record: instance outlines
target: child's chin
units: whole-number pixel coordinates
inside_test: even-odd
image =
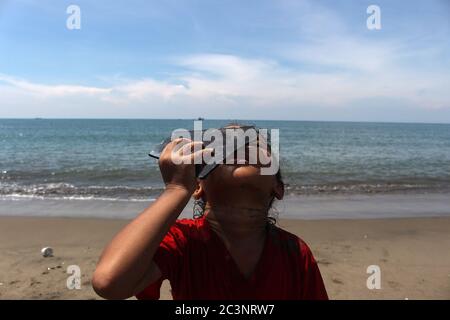
[[[232,175],[233,179],[240,180],[238,181],[247,180],[253,180],[261,178],[260,168],[250,165],[238,165],[233,168]]]
[[[220,168],[217,172],[220,176],[218,179],[222,185],[234,185],[238,186],[249,183],[251,184],[256,183],[261,183],[267,179],[267,176],[262,175],[259,167],[251,165],[225,165]]]

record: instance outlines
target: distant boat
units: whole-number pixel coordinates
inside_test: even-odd
[[[202,121],[205,119],[202,117],[198,117],[197,119],[198,121]]]

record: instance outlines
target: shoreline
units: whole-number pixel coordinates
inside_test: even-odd
[[[280,227],[301,237],[311,249],[318,263],[329,295],[333,299],[450,299],[450,256],[447,251],[450,246],[450,217],[431,218],[361,219],[312,220],[280,219],[278,223]],[[90,279],[101,252],[109,240],[129,221],[124,219],[74,218],[22,217],[0,217],[0,251],[2,255],[0,262],[0,299],[100,299],[91,288]],[[78,265],[81,271],[81,290],[67,290],[66,282],[69,275],[66,268],[70,265]],[[378,265],[381,270],[381,290],[370,290],[365,286],[368,277],[367,268],[371,265]],[[54,250],[54,257],[43,258],[39,250],[46,246],[51,246]],[[161,290],[161,299],[170,299],[170,285],[165,281]]]
[[[326,219],[370,219],[393,218],[436,217],[450,217],[450,194],[444,193],[419,193],[413,194],[409,193],[401,194],[392,194],[312,195],[289,195],[280,201],[275,201],[272,212],[281,219],[319,220]],[[83,218],[122,219],[132,219],[154,201],[153,199],[139,201],[127,200],[108,200],[90,199],[86,200],[70,199],[54,199],[48,198],[40,199],[30,198],[13,199],[0,197],[0,216],[29,217],[60,217]],[[192,217],[192,199],[181,214],[181,217]]]

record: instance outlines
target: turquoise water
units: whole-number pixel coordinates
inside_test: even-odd
[[[77,119],[70,120],[56,119],[0,119],[0,197],[24,198],[121,199],[137,200],[154,198],[163,187],[156,161],[147,155],[154,145],[170,134],[172,130],[179,128],[192,128],[193,120],[93,120]],[[288,192],[301,194],[346,193],[441,192],[450,191],[450,124],[411,124],[375,123],[276,121],[240,121],[245,124],[254,124],[263,128],[276,128],[280,130],[281,158],[281,167]],[[204,120],[203,128],[223,126],[231,121]]]

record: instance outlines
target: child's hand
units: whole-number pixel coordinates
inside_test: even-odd
[[[200,140],[195,142],[187,139],[180,138],[174,140],[167,145],[162,152],[159,161],[160,170],[167,189],[172,188],[181,188],[186,190],[191,194],[196,189],[195,163],[195,159],[200,159],[205,151],[211,152],[211,149],[201,149],[202,143]]]

